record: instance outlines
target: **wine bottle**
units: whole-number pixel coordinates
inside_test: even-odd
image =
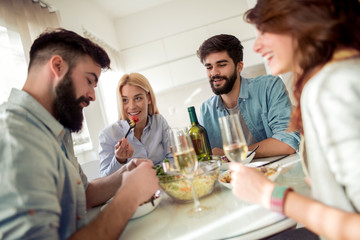
[[[198,158],[198,161],[207,161],[211,159],[212,154],[207,133],[205,128],[199,124],[195,110],[196,109],[192,106],[188,108],[188,109],[191,125],[189,129],[189,134],[191,138],[196,154]]]

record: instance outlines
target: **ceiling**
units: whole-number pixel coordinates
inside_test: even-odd
[[[168,2],[174,1],[176,0],[92,0],[90,1],[94,2],[101,7],[113,18],[118,18],[122,17],[142,11]]]

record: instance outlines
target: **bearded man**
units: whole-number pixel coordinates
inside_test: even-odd
[[[74,32],[63,29],[55,29],[43,33],[34,42],[30,51],[30,60],[27,78],[22,90],[13,89],[7,102],[0,106],[0,239],[117,239],[138,206],[149,199],[159,187],[152,161],[145,159],[134,159],[112,174],[89,182],[82,170],[74,154],[71,132],[77,132],[82,128],[83,116],[83,108],[88,106],[91,101],[95,101],[95,91],[102,69],[109,68],[110,60],[106,52],[96,44]],[[104,203],[113,197],[111,202],[92,222],[88,222],[86,214],[87,209]]]
[[[292,106],[284,84],[279,77],[269,75],[248,79],[241,76],[241,72],[243,68],[243,47],[240,42],[236,37],[231,35],[221,34],[212,37],[203,42],[197,52],[197,54],[206,70],[212,90],[216,95],[211,97],[201,104],[199,122],[207,131],[213,155],[224,155],[222,140],[218,118],[232,114],[238,114],[240,121],[249,150],[253,149],[259,145],[255,156],[258,158],[289,154],[295,153],[300,143],[300,135],[296,132],[287,132],[288,125],[292,109]]]

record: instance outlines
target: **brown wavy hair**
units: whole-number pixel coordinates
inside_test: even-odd
[[[358,14],[360,11],[360,2],[356,0],[258,0],[256,6],[245,13],[244,18],[247,22],[255,25],[260,32],[269,32],[274,33],[289,34],[295,39],[297,47],[294,53],[294,61],[301,70],[301,72],[297,72],[293,69],[295,75],[294,92],[294,96],[297,104],[293,111],[289,126],[289,130],[298,130],[303,133],[300,98],[304,87],[314,73],[330,60],[335,50],[339,48],[352,48],[360,50],[360,18]]]

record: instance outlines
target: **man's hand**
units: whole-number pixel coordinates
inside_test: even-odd
[[[135,200],[137,200],[139,205],[144,202],[150,199],[153,194],[159,189],[158,178],[156,175],[156,171],[153,168],[153,164],[150,160],[142,159],[134,159],[131,163],[137,166],[128,171],[123,173],[122,187],[128,188],[131,192],[128,194],[133,194]]]
[[[137,159],[135,158],[133,159],[125,165],[127,171],[131,171],[132,170],[138,166],[143,163],[147,163],[152,165],[153,167],[153,162],[151,160],[147,159]]]

